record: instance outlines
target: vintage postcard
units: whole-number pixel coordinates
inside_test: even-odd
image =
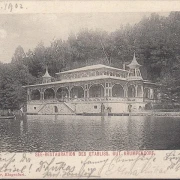
[[[52,179],[83,179],[120,178],[180,178],[180,1],[47,1],[0,1],[0,179],[35,179],[39,178]]]

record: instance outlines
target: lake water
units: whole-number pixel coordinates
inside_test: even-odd
[[[33,116],[27,116],[27,121],[22,122],[14,121],[0,120],[0,151],[3,152],[7,151],[10,152],[22,152],[53,151],[57,152],[62,151],[93,151],[131,150],[148,149],[161,150],[180,149],[180,117],[143,117],[129,116],[125,117],[117,116],[111,117],[89,116],[74,116],[46,115],[40,116],[35,115]]]

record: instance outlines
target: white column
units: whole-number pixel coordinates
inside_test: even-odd
[[[112,97],[112,83],[110,83],[108,84],[109,92],[109,96]]]
[[[137,89],[138,91],[138,86],[136,84],[135,89],[135,97],[139,96],[138,95]]]
[[[150,89],[150,99],[153,99],[153,89]]]
[[[108,89],[108,87],[106,87],[107,82],[105,82],[104,91],[104,95],[105,97],[109,96],[109,91],[107,91]],[[109,86],[109,85],[108,84],[108,86]]]
[[[89,90],[88,85],[87,83],[84,87],[84,98],[89,98]]]
[[[127,98],[128,96],[128,91],[127,87],[124,86],[124,97]]]
[[[29,88],[27,90],[27,100],[31,100],[30,93],[31,95]]]
[[[110,87],[109,90],[109,96],[112,97],[112,87]]]
[[[124,91],[124,98],[127,97],[127,93],[125,88]]]
[[[40,95],[41,95],[40,100],[44,100],[44,92],[42,91],[41,90]]]
[[[144,95],[144,89],[142,85],[141,87],[141,92],[142,92],[141,96],[143,99]]]
[[[72,89],[68,88],[68,98],[70,98],[70,90]]]
[[[87,89],[87,98],[89,98],[89,89]]]

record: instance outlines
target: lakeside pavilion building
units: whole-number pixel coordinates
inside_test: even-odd
[[[95,113],[99,113],[107,109],[110,113],[125,113],[129,111],[140,111],[144,109],[147,103],[152,102],[152,103],[157,101],[158,94],[158,90],[159,86],[155,83],[150,83],[152,82],[143,79],[140,70],[140,64],[138,63],[134,54],[133,61],[128,65],[128,70],[116,68],[108,66],[102,64],[87,66],[62,72],[56,73],[58,77],[56,81],[52,82],[52,77],[49,75],[47,67],[45,73],[42,79],[42,84],[39,84],[24,86],[27,90],[27,113],[32,114],[72,114]]]

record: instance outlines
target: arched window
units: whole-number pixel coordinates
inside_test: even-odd
[[[98,85],[92,85],[89,90],[89,97],[104,97],[104,87],[102,85],[96,84]]]
[[[135,89],[134,85],[130,85],[128,88],[128,97],[132,98],[135,97]]]
[[[124,91],[123,87],[119,84],[115,84],[112,89],[112,96],[115,97],[124,97]]]
[[[150,97],[150,89],[149,88],[145,88],[144,91],[144,97],[149,99]]]
[[[84,91],[82,87],[80,86],[76,86],[72,88],[70,92],[70,97],[73,98],[83,98],[84,96]]]
[[[68,98],[68,92],[67,88],[63,87],[62,87],[58,89],[56,95],[57,99],[61,99]]]
[[[32,90],[31,95],[31,100],[40,100],[40,92],[37,88],[36,90]]]
[[[53,89],[51,88],[49,88],[45,90],[44,95],[44,99],[54,99],[55,97],[55,93]]]
[[[154,99],[158,99],[158,93],[157,89],[154,89]]]
[[[137,90],[137,97],[143,97],[142,86],[138,85]]]

